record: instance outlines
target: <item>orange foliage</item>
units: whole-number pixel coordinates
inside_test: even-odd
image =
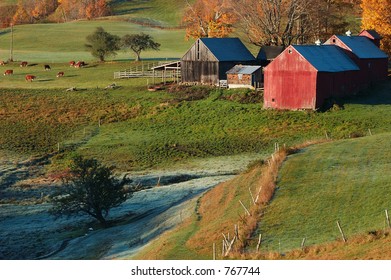
[[[233,25],[237,20],[234,14],[226,4],[224,0],[197,0],[194,4],[189,6],[182,20],[186,27],[186,39],[192,38],[209,37],[215,37],[219,38],[226,37],[233,31]]]
[[[381,48],[391,56],[391,0],[363,0],[361,6],[363,11],[362,20],[362,29],[374,29],[383,37],[382,42]]]

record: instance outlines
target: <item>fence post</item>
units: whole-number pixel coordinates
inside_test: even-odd
[[[258,253],[261,245],[262,239],[262,234],[259,234],[258,242],[257,245],[256,250]]]
[[[306,236],[305,238],[303,238],[301,245],[301,249],[304,250],[306,240]]]
[[[337,221],[337,225],[341,234],[343,241],[346,242],[347,241],[345,235],[339,222],[340,221]]]
[[[245,206],[241,201],[240,199],[239,201],[240,203],[248,215],[251,216],[250,212],[248,210]]]
[[[216,260],[216,245],[217,244],[213,243],[213,260]]]
[[[389,216],[387,208],[385,211],[387,224],[388,228],[391,228],[391,226]]]

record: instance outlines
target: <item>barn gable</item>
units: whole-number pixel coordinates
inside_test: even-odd
[[[368,38],[378,47],[380,47],[380,42],[382,38],[379,33],[378,33],[374,30],[364,30],[360,32],[358,36],[363,36]]]

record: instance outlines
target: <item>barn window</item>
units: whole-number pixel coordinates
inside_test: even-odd
[[[336,39],[332,39],[332,42],[335,43],[336,43]]]
[[[238,74],[238,79],[241,80],[242,80],[243,76],[243,74]]]
[[[289,48],[288,53],[291,54],[292,52],[291,48],[290,50]]]
[[[275,98],[272,98],[272,102],[275,102]]]

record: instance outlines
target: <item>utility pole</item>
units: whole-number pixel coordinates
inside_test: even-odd
[[[10,51],[10,56],[9,61],[12,62],[13,62],[13,42],[14,38],[13,33],[13,23],[11,23],[11,36]]]

